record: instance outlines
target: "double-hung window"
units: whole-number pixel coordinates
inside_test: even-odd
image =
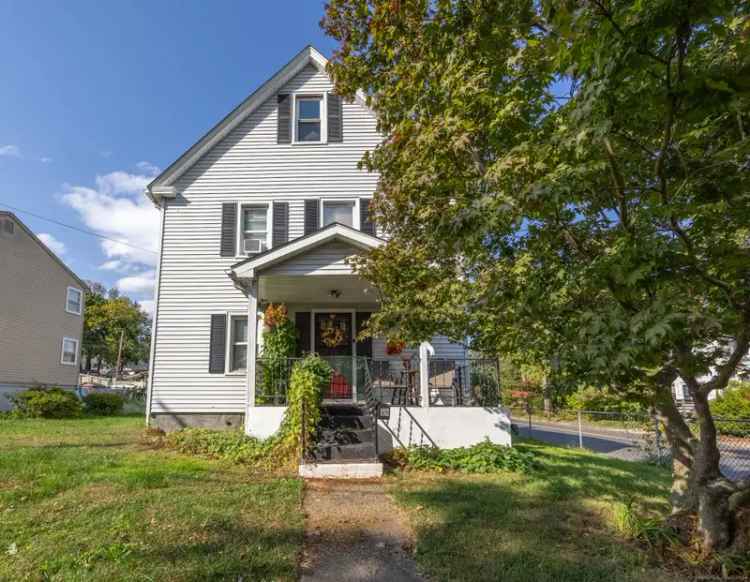
[[[343,224],[350,227],[354,227],[354,211],[355,205],[353,201],[323,201],[322,216],[322,227],[335,223]]]
[[[264,204],[262,205],[243,205],[241,214],[240,231],[241,254],[253,254],[261,252],[268,248],[269,219],[268,218],[268,205]]]
[[[71,338],[64,337],[62,341],[61,359],[61,363],[65,365],[76,365],[77,361],[78,347],[78,340]]]
[[[238,316],[230,315],[230,335],[229,340],[230,344],[229,355],[229,372],[236,372],[246,370],[247,364],[248,334],[248,320],[247,316]]]
[[[322,98],[318,96],[311,97],[306,96],[296,98],[295,108],[296,112],[296,141],[301,142],[322,142],[322,119],[321,115],[322,103]]]
[[[81,290],[73,287],[68,287],[66,297],[66,312],[77,315],[81,315],[82,311],[82,299],[83,295]]]

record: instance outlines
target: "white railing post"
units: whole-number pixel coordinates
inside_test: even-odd
[[[253,279],[248,289],[248,328],[247,351],[247,385],[248,399],[247,404],[249,408],[255,407],[256,401],[255,397],[256,391],[256,363],[257,349],[258,327],[259,323],[258,316],[258,286],[257,279]]]
[[[428,342],[422,342],[419,347],[420,369],[420,406],[426,407],[430,407],[429,396],[429,357],[435,354],[435,348]]]

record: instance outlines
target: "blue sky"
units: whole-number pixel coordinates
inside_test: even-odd
[[[157,214],[140,192],[158,168],[165,168],[236,105],[308,43],[329,56],[335,45],[318,27],[324,3],[313,0],[279,2],[73,1],[0,1],[0,22],[4,23],[0,43],[0,112],[0,208],[10,205],[147,249],[156,247]],[[18,216],[47,242],[81,277],[121,288],[124,293],[151,307],[155,253],[102,241],[20,212]]]

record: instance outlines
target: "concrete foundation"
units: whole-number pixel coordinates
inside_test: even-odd
[[[223,430],[242,429],[244,425],[244,414],[207,414],[203,413],[183,414],[151,414],[151,426],[162,429],[166,432],[170,432],[184,428],[205,428],[217,430]]]

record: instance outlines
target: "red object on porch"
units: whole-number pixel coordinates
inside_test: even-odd
[[[337,372],[332,375],[330,387],[329,397],[333,399],[346,399],[351,398],[352,394],[351,386],[349,384],[346,378],[343,374]]]

